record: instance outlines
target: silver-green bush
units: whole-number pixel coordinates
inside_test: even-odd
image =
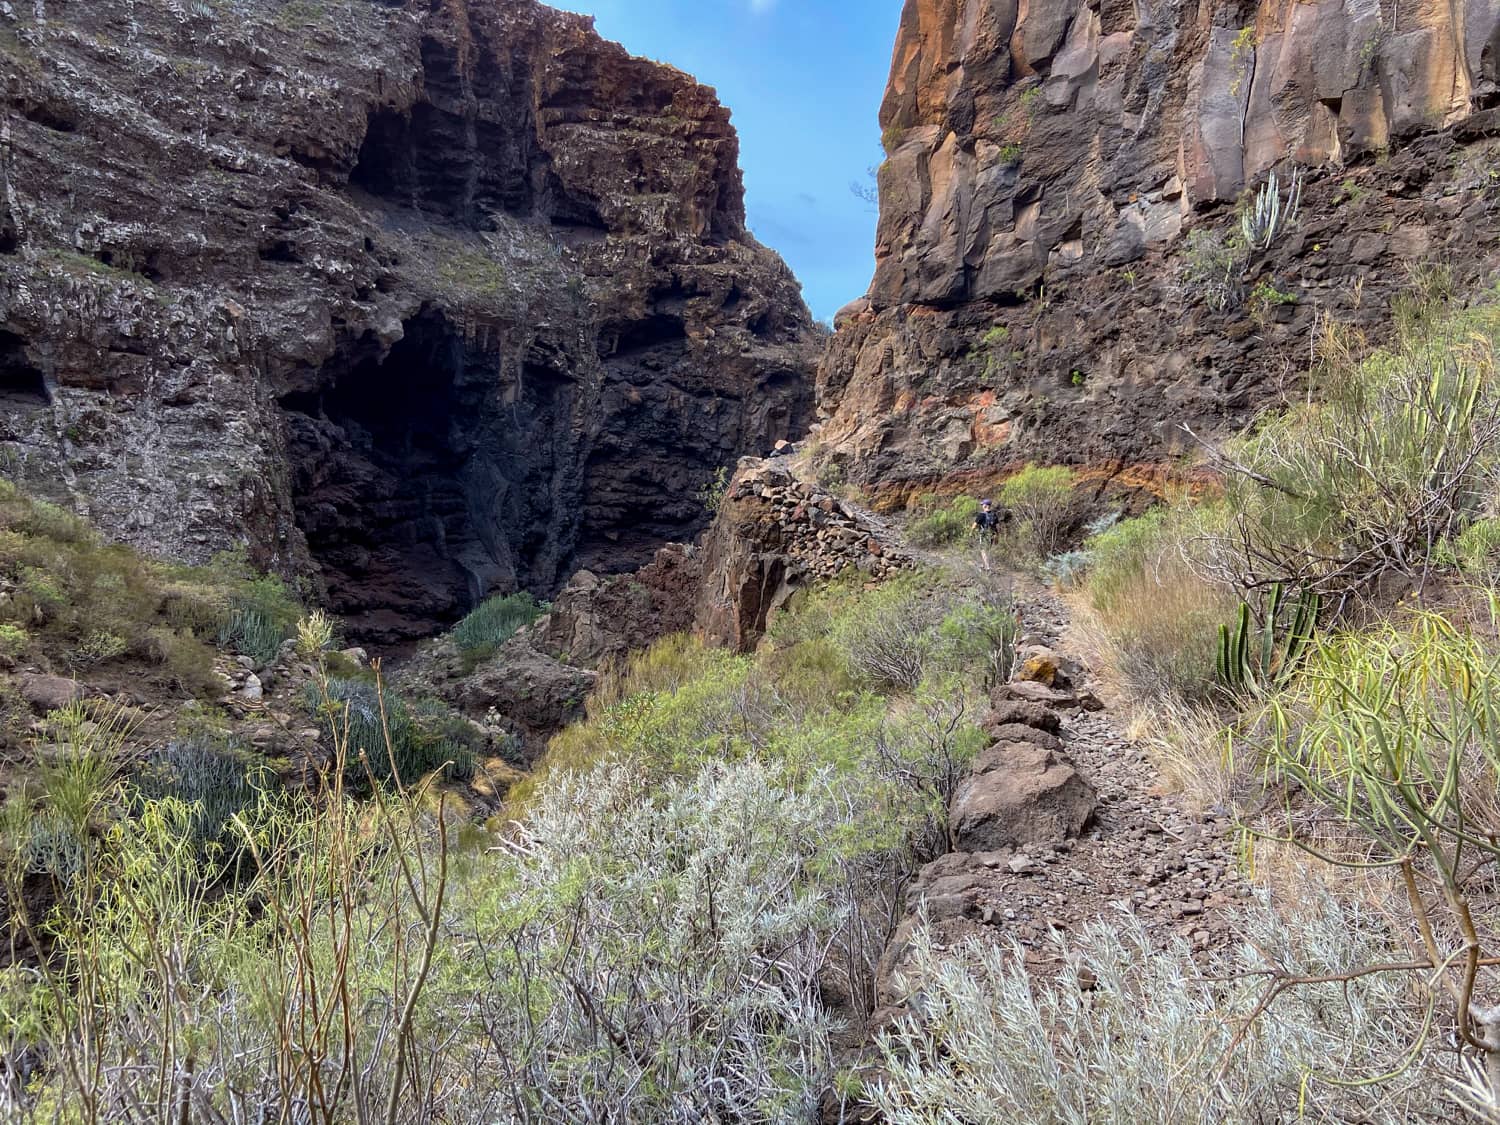
[[[1421,1051],[1411,1067],[1402,1066],[1423,1034],[1423,1006],[1412,999],[1406,976],[1377,974],[1285,991],[1245,1029],[1267,987],[1266,968],[1306,975],[1345,973],[1393,957],[1393,941],[1376,917],[1325,898],[1283,916],[1261,904],[1244,915],[1244,946],[1199,965],[1183,941],[1154,939],[1134,916],[1092,924],[1074,941],[1056,936],[1050,949],[1066,966],[1054,981],[1036,982],[1020,946],[975,945],[943,953],[919,930],[905,975],[912,1014],[878,1040],[886,1075],[871,1097],[890,1125],[1013,1121],[1050,1125],[1293,1121],[1429,1122],[1442,1119],[1433,1081],[1444,1072],[1438,1050]]]

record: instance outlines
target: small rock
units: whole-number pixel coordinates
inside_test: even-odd
[[[1016,674],[1017,680],[1035,682],[1050,687],[1057,683],[1059,671],[1056,662],[1049,656],[1038,655],[1026,660]]]
[[[259,677],[252,673],[246,677],[244,684],[239,693],[248,700],[257,701],[263,698],[264,694],[263,684]]]
[[[1019,855],[1012,858],[1006,865],[1009,870],[1014,874],[1022,874],[1035,869],[1037,865],[1032,859],[1024,855]]]

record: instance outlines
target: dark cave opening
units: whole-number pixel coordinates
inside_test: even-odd
[[[328,603],[354,641],[396,647],[443,630],[489,595],[525,589],[546,597],[563,579],[577,533],[581,473],[565,469],[576,462],[578,434],[573,423],[576,386],[561,355],[532,355],[510,367],[493,345],[470,337],[439,310],[425,309],[404,324],[404,336],[386,352],[368,335],[352,341],[327,363],[311,389],[296,390],[281,397],[293,474],[292,489],[296,517],[328,595]]]
[[[51,395],[47,387],[43,371],[28,358],[23,337],[0,328],[0,415],[19,414],[47,407],[51,402]]]
[[[461,336],[441,314],[424,314],[406,323],[406,334],[383,358],[366,339],[332,361],[316,390],[289,394],[282,399],[294,469],[293,492],[298,521],[327,588],[331,609],[342,618],[351,637],[364,643],[397,644],[430,634],[451,623],[494,589],[508,587],[516,580],[493,501],[496,490],[485,488],[484,424],[492,409],[481,389],[466,378],[466,351]]]

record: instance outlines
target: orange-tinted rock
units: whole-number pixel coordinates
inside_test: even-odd
[[[1239,425],[1284,389],[1285,374],[1305,371],[1314,327],[1330,316],[1378,336],[1389,327],[1389,298],[1409,283],[1408,263],[1437,260],[1453,270],[1461,286],[1486,275],[1500,243],[1500,217],[1488,203],[1496,112],[1500,3],[1401,6],[1395,26],[1388,11],[1330,0],[1140,6],[1120,0],[906,0],[880,120],[886,145],[874,276],[867,297],[842,309],[819,373],[820,443],[854,483],[902,497],[961,479],[996,477],[1031,460],[1081,464],[1100,469],[1165,462],[1194,448],[1180,426],[1214,434]],[[1301,222],[1247,262],[1230,308],[1212,308],[1186,246],[1194,229],[1228,238],[1240,228],[1234,205],[1276,169],[1284,186],[1293,161],[1307,169]],[[1255,319],[1247,296],[1262,283],[1297,299]]]

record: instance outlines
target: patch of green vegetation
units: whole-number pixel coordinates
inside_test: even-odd
[[[1013,165],[1020,162],[1022,155],[1022,145],[1013,141],[1000,146],[998,156],[1001,163],[1007,165]]]
[[[971,496],[958,496],[945,504],[930,494],[918,498],[912,509],[906,528],[907,537],[914,544],[927,547],[945,546],[959,542],[974,532],[979,503]]]
[[[326,21],[330,14],[323,0],[286,0],[276,11],[273,19],[277,25],[287,28],[293,28]]]
[[[257,577],[242,557],[225,556],[206,568],[187,567],[155,562],[124,546],[107,543],[80,517],[58,506],[26,497],[8,480],[0,479],[0,575],[15,587],[11,597],[0,606],[0,624],[6,644],[64,668],[132,670],[192,695],[215,698],[222,688],[212,672],[215,642],[238,643],[239,635],[232,627],[239,609],[247,606],[293,624],[299,610],[278,581]]]
[[[463,291],[474,298],[485,299],[501,296],[509,292],[510,280],[506,267],[496,255],[467,245],[454,242],[444,242],[439,251],[438,276],[443,283]]]
[[[363,678],[353,680],[329,679],[324,686],[309,685],[309,706],[316,714],[329,744],[347,747],[344,771],[348,783],[360,791],[370,784],[410,786],[435,773],[448,780],[471,779],[484,741],[471,723],[439,701],[430,699],[410,701],[376,683]]]
[[[713,477],[698,491],[697,498],[711,516],[719,512],[727,496],[731,475],[729,466],[720,466],[715,471]]]
[[[12,623],[0,624],[0,655],[12,659],[16,659],[24,653],[29,642],[29,636],[26,630],[22,626]]]
[[[1295,293],[1280,290],[1272,281],[1261,281],[1250,292],[1248,304],[1251,317],[1263,325],[1270,317],[1272,310],[1280,306],[1297,304],[1298,298]]]
[[[771,622],[769,644],[752,657],[710,648],[690,637],[669,637],[604,679],[589,705],[589,718],[556,737],[536,772],[513,793],[523,806],[561,773],[587,770],[619,754],[656,778],[689,774],[709,764],[750,759],[794,768],[802,775],[825,767],[855,777],[876,745],[892,698],[904,699],[900,711],[956,706],[956,716],[970,716],[973,694],[1008,669],[1014,654],[1015,616],[1007,598],[982,596],[935,571],[898,577],[870,590],[851,578],[805,592]],[[964,728],[949,751],[965,759],[977,749],[974,732]],[[895,803],[906,815],[927,816],[921,794],[907,794]]]
[[[1075,531],[1084,516],[1076,472],[1065,466],[1040,466],[1029,463],[1024,469],[1007,479],[999,490],[998,503],[1012,517],[1002,532],[1001,553],[1009,553],[1019,564],[1035,566],[1058,552],[1069,535]]]
[[[492,597],[468,614],[453,630],[451,635],[470,670],[494,655],[518,630],[535,622],[547,609],[546,605],[538,602],[529,592],[522,591],[508,595]]]
[[[219,632],[219,642],[221,646],[251,657],[259,664],[268,664],[276,658],[283,644],[294,636],[302,613],[302,607],[280,579],[274,576],[250,577],[247,568],[241,572],[246,575],[242,586],[231,596],[228,615]]]
[[[1239,30],[1232,41],[1230,64],[1235,73],[1230,85],[1230,93],[1232,97],[1239,97],[1245,81],[1249,74],[1256,46],[1255,29],[1253,25],[1247,25]]]
[[[1199,292],[1208,306],[1218,312],[1238,306],[1244,295],[1241,277],[1250,251],[1238,231],[1227,238],[1206,228],[1198,228],[1190,232],[1185,245],[1184,274],[1190,290]]]
[[[169,798],[182,803],[187,811],[186,834],[204,866],[222,870],[246,859],[243,834],[235,827],[234,819],[253,820],[259,815],[260,807],[279,787],[279,778],[264,762],[229,739],[198,732],[190,737],[175,739],[151,753],[132,776],[132,795],[137,802],[158,802]]]
[[[68,250],[54,249],[46,252],[46,256],[58,267],[75,274],[85,274],[96,278],[114,281],[129,281],[148,286],[153,284],[145,277],[107,264],[92,256]]]

